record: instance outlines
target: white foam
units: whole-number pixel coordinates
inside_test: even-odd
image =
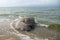
[[[32,39],[30,36],[19,33],[14,33],[13,31],[13,34],[18,35],[16,36],[20,37],[21,40],[49,40],[47,39],[40,39],[36,37]]]
[[[0,19],[0,22],[4,22],[5,21],[9,22],[11,20],[9,19]]]
[[[48,28],[48,25],[44,24],[40,24],[40,26],[42,26]]]
[[[47,40],[49,39],[40,39],[36,37],[35,37],[32,39],[30,36],[19,33],[18,34],[13,32],[13,34],[14,34],[20,37],[21,40]]]

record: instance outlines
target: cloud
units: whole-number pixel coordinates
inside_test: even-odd
[[[23,6],[36,5],[56,5],[60,3],[58,1],[60,0],[0,0],[0,6]]]

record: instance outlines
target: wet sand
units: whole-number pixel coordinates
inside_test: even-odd
[[[25,34],[29,36],[31,36],[31,38],[34,38],[35,36],[39,38],[41,39],[35,39],[38,40],[42,39],[41,40],[43,39],[46,40],[50,39],[48,40],[60,40],[60,31],[58,30],[49,29],[44,27],[37,26],[36,29],[30,32],[25,32],[27,33],[23,32],[21,32],[19,33]],[[21,40],[20,36],[17,35],[19,34],[15,34],[16,32],[10,27],[10,23],[13,22],[11,20],[7,21],[8,20],[2,20],[4,21],[0,21],[0,40]]]
[[[30,34],[29,37],[27,34],[29,33],[25,32],[27,33],[23,32],[17,33],[14,29],[10,27],[10,23],[14,20],[10,21],[12,20],[7,21],[9,20],[4,20],[0,21],[0,40],[41,40],[33,37],[32,39],[32,36],[34,36]],[[30,38],[30,36],[31,36],[31,37]]]
[[[12,31],[9,25],[11,23],[9,21],[5,20],[1,22],[0,23],[0,40],[20,40],[20,37],[19,37],[11,32]]]

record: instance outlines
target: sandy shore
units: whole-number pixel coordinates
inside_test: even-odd
[[[0,23],[0,40],[20,40],[20,37],[19,37],[11,32],[12,31],[14,30],[11,30],[10,25],[9,27],[10,21],[8,20],[9,21],[5,20],[2,20]]]
[[[21,37],[20,37],[21,35],[20,34],[15,34],[16,33],[10,26],[10,23],[13,21],[9,20],[8,18],[7,20],[2,20],[2,21],[0,21],[0,40],[21,40]],[[35,30],[31,31],[31,33],[32,33],[37,36],[38,38],[41,38],[41,40],[42,40],[42,37],[44,40],[48,40],[49,39],[49,40],[60,40],[60,31],[56,30],[49,29],[44,27],[40,27],[39,25],[38,27],[37,26]],[[30,37],[29,36],[32,36],[28,33],[29,36],[26,36],[24,35],[25,37],[22,36],[22,38],[25,38],[26,37],[27,38],[31,40],[33,39],[30,39]],[[20,36],[17,35],[20,35]],[[35,39],[38,40],[38,39]],[[23,33],[24,34],[24,33]],[[46,39],[45,39],[46,38]],[[23,40],[23,39],[22,39]],[[26,39],[27,40],[27,39]],[[40,40],[40,39],[39,40]]]

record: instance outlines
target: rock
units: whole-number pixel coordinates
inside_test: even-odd
[[[21,30],[24,31],[30,31],[34,29],[36,24],[35,21],[35,19],[34,18],[26,17],[22,17],[19,19],[15,22],[14,21],[15,27],[13,27],[19,31]]]

